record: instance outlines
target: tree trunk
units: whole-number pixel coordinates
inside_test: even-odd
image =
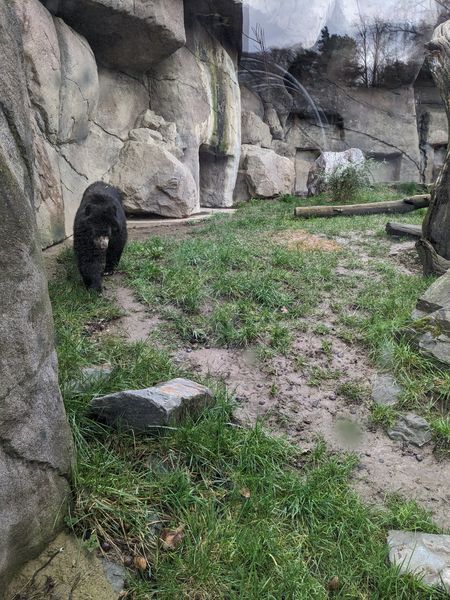
[[[418,245],[419,255],[422,261],[425,273],[442,274],[442,268],[450,258],[450,148],[447,153],[444,165],[433,190],[429,209],[423,223],[423,237],[424,243]],[[435,31],[432,41],[426,45],[431,72],[444,102],[448,118],[450,121],[450,20],[440,25]]]
[[[366,215],[388,213],[407,213],[421,208],[425,208],[429,206],[430,196],[426,194],[409,197],[402,200],[360,204],[350,205],[329,205],[306,207],[299,207],[295,209],[295,216],[304,218],[317,217],[352,216],[357,215]]]

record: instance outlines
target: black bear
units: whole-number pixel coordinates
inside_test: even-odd
[[[127,229],[126,218],[122,203],[122,194],[120,190],[103,182],[96,182],[89,186],[85,191],[74,220],[74,250],[82,279],[87,288],[98,292],[102,291],[101,281],[103,273],[112,273],[118,265],[127,239]]]

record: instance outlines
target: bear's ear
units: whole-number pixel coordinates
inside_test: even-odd
[[[91,213],[91,208],[88,204],[88,206],[86,206],[85,211],[85,216],[89,216]]]

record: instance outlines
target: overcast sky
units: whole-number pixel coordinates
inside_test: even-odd
[[[327,25],[331,33],[351,33],[355,25],[362,17],[369,20],[375,17],[389,21],[395,18],[395,22],[422,23],[435,24],[439,11],[438,6],[434,0],[246,0],[246,31],[251,38],[253,30],[256,25],[260,25],[264,30],[267,47],[282,47],[300,44],[307,48],[313,46],[320,36],[321,30]],[[255,49],[254,44],[250,43],[249,50]]]

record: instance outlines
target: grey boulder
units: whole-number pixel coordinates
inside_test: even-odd
[[[243,111],[241,123],[242,131],[242,144],[247,144],[266,148],[270,148],[272,143],[272,135],[269,127],[259,116],[252,112],[247,111]]]
[[[388,432],[388,436],[393,440],[406,442],[421,447],[430,442],[432,438],[432,433],[428,423],[425,419],[413,413],[409,413],[400,416],[395,424]]]
[[[285,157],[280,156],[271,150],[250,145],[243,144],[242,150],[237,189],[235,193],[235,200],[240,201],[247,200],[251,198],[273,198],[281,195],[292,194],[294,190],[295,176],[295,169],[293,161]]]
[[[91,415],[109,425],[130,428],[138,432],[148,432],[153,428],[179,424],[191,416],[196,417],[208,406],[212,403],[212,394],[208,388],[187,379],[177,378],[150,388],[138,390],[128,390],[93,399],[91,403]]]
[[[124,208],[128,215],[150,215],[154,214],[166,217],[179,218],[184,218],[199,210],[197,186],[191,173],[186,166],[148,134],[146,142],[129,140],[125,145],[120,154],[119,159],[107,176],[108,183],[116,186],[124,192]]]
[[[441,309],[450,310],[450,272],[448,272],[433,283],[422,296],[418,301],[417,308],[418,309],[427,313],[431,313]]]
[[[435,535],[416,532],[397,531],[393,530],[388,533],[389,559],[392,564],[398,566],[401,573],[411,573],[421,578],[425,584],[437,587],[443,587],[450,593],[450,535]]]
[[[396,404],[402,391],[402,389],[396,382],[392,375],[385,373],[375,375],[372,381],[372,400],[376,405],[392,406]]]

